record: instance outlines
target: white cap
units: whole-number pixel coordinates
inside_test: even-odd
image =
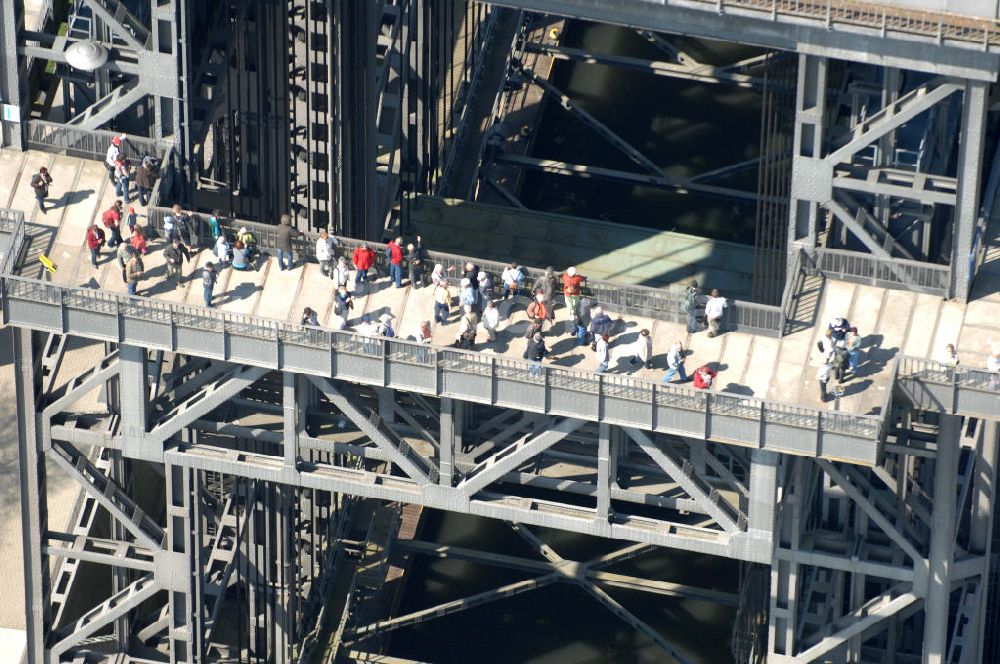
[[[471,282],[469,278],[463,278],[461,281],[461,286],[465,287],[471,285]]]
[[[246,231],[246,227],[241,227],[239,232],[241,233],[245,233]]]
[[[576,268],[574,267],[569,267],[567,271],[567,274],[571,277],[575,276],[576,274]]]
[[[379,320],[384,323],[385,323],[389,322],[392,318],[392,314],[387,312],[380,315]]]

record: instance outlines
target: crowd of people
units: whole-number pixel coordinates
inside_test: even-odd
[[[410,337],[422,343],[431,343],[435,327],[457,323],[453,344],[461,349],[476,350],[481,329],[488,344],[497,344],[502,323],[499,303],[523,295],[530,299],[524,311],[525,358],[534,374],[554,355],[548,343],[556,334],[556,297],[560,295],[567,317],[562,332],[575,340],[574,346],[589,347],[596,373],[607,373],[618,326],[598,302],[585,294],[586,278],[573,266],[558,274],[551,266],[534,280],[529,292],[525,287],[530,275],[513,261],[497,275],[501,289],[495,286],[494,275],[469,260],[457,275],[455,266],[434,265],[432,269],[420,235],[408,243],[398,236],[383,247],[389,282],[394,287],[431,288],[433,308]],[[102,228],[96,224],[87,229],[85,241],[92,265],[97,269],[102,248],[112,248],[129,294],[136,295],[145,272],[143,257],[149,250],[145,229],[137,224],[130,183],[134,177],[137,203],[147,206],[156,176],[156,160],[146,157],[135,170],[123,154],[124,134],[113,138],[104,163],[119,198],[101,216]],[[316,238],[314,254],[323,275],[332,280],[332,312],[326,327],[341,330],[347,329],[355,298],[377,277],[378,253],[365,241],[348,253],[337,238],[322,229]],[[817,346],[822,359],[816,376],[822,401],[841,395],[840,384],[858,376],[863,337],[842,315],[829,322]],[[208,217],[214,261],[206,262],[200,273],[205,307],[213,307],[220,269],[257,270],[261,253],[253,233],[242,227],[233,238],[223,230],[218,210]],[[176,204],[163,220],[165,276],[176,287],[183,282],[184,266],[199,250],[192,241],[193,213]],[[709,338],[720,335],[728,302],[715,288],[705,296],[696,280],[686,288],[681,305],[690,335],[704,330]],[[689,375],[684,363],[688,353],[679,338],[668,347],[662,383],[690,381],[696,389],[710,389],[718,373],[710,364],[701,365]],[[622,362],[627,369],[653,368],[653,338],[649,329],[641,329],[633,341],[620,341]],[[287,214],[281,216],[274,238],[278,270],[292,270],[296,265],[292,242],[301,235]],[[365,338],[397,336],[388,311],[374,320],[366,313],[352,329]],[[43,167],[30,178],[42,213],[52,177]],[[992,388],[1000,388],[1000,351],[989,355],[987,370],[993,373]],[[305,326],[321,326],[317,311],[306,306],[300,321]],[[953,367],[958,365],[958,352],[949,343],[943,362]],[[506,326],[513,331],[513,315]]]

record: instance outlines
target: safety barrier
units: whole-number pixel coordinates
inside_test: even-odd
[[[755,10],[775,20],[780,17],[811,20],[821,23],[829,30],[838,26],[861,27],[879,31],[883,35],[894,33],[932,38],[939,43],[947,41],[982,49],[1000,46],[1000,26],[996,20],[897,6],[888,2],[879,3],[850,0],[689,0],[693,3],[708,5],[720,13],[725,13],[727,9]]]
[[[962,365],[953,367],[931,360],[904,356],[900,361],[896,386],[916,408],[961,415],[996,418],[1000,415],[1000,373]]]
[[[60,152],[75,157],[104,161],[108,147],[113,137],[120,135],[120,132],[101,130],[84,130],[61,124],[32,119],[27,121],[27,142],[29,149]],[[159,140],[138,136],[130,135],[123,143],[124,154],[132,161],[137,162],[144,156],[151,155],[160,158],[174,145],[171,141]]]
[[[616,313],[681,323],[686,321],[687,316],[682,307],[684,288],[675,285],[663,288],[626,285],[593,279],[589,279],[583,292],[601,305]],[[776,337],[782,334],[784,320],[781,307],[734,300],[730,300],[724,323],[724,329],[752,334]],[[462,273],[466,263],[470,261],[492,274],[497,289],[503,288],[499,277],[508,264],[440,252],[428,252],[428,270],[432,264],[442,264],[451,276]],[[268,224],[235,220],[222,220],[220,226],[233,237],[242,226],[254,234],[258,247],[273,253],[277,248],[277,226]],[[306,232],[293,241],[293,248],[299,258],[315,260],[316,233]],[[206,215],[197,215],[192,220],[193,241],[204,247],[211,247],[212,239]],[[148,225],[162,234],[164,217],[171,212],[168,208],[150,207],[148,211]],[[529,290],[543,277],[545,270],[521,266],[524,289]],[[383,274],[388,273],[388,262],[381,244],[369,243],[376,252],[376,268]],[[338,237],[343,252],[349,257],[363,241],[345,237]]]
[[[818,248],[811,251],[810,261],[806,261],[807,269],[827,277],[850,282],[866,284],[880,287],[911,290],[945,297],[949,297],[950,281],[950,270],[949,266],[895,258],[885,259],[871,255],[836,249]]]

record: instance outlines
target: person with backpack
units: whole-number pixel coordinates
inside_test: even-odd
[[[45,207],[45,200],[48,196],[49,192],[49,186],[53,181],[49,173],[47,168],[43,166],[39,168],[38,172],[31,176],[30,185],[34,191],[36,200],[38,202],[39,210],[42,214],[47,214]]]
[[[642,329],[636,341],[631,344],[628,351],[630,367],[635,367],[637,364],[648,369],[652,368],[653,341],[649,329]]]
[[[591,322],[591,314],[593,303],[589,297],[584,296],[579,299],[576,311],[576,316],[575,320],[577,341],[578,345],[585,346],[589,344],[589,329]]]
[[[212,262],[207,262],[203,270],[202,276],[204,296],[204,303],[207,308],[212,308],[213,291],[216,284],[218,275]]]
[[[687,315],[687,333],[693,333],[698,331],[697,314],[701,300],[701,291],[697,281],[692,281],[686,289],[682,303],[682,311]]]
[[[526,310],[526,314],[528,318],[537,328],[540,333],[544,321],[549,320],[549,308],[544,293],[540,291],[536,291],[534,301],[529,304]]]
[[[280,271],[293,269],[294,265],[294,257],[292,249],[292,239],[298,237],[302,233],[296,228],[291,225],[291,219],[289,214],[282,214],[280,220],[276,234],[277,255]]]
[[[558,280],[554,273],[554,269],[550,266],[546,268],[542,277],[536,285],[536,293],[541,292],[547,313],[546,318],[551,321],[554,320],[554,295],[556,291]]]
[[[179,203],[172,206],[171,213],[164,217],[164,233],[167,239],[172,239],[177,236],[186,246],[189,252],[193,254],[196,253],[196,248],[192,245],[189,225],[191,213],[183,210]]]
[[[113,186],[116,184],[115,172],[117,163],[120,157],[124,156],[123,148],[123,144],[128,138],[127,134],[123,133],[113,137],[106,153],[104,164],[108,172],[109,179]]]
[[[179,285],[183,269],[183,264],[185,260],[190,260],[190,255],[186,247],[176,237],[171,239],[171,244],[164,251],[164,256],[166,263],[166,278],[174,281],[175,286]]]
[[[474,308],[467,305],[463,307],[463,315],[459,322],[459,326],[458,333],[456,337],[455,346],[462,349],[470,350],[474,350],[475,341],[479,320]]]
[[[346,317],[349,310],[353,310],[353,297],[350,292],[347,291],[346,284],[340,284],[335,295],[335,305],[341,309]]]
[[[128,160],[122,156],[116,161],[115,168],[115,188],[116,196],[120,197],[125,201],[130,202],[130,174],[131,168]]]
[[[136,255],[135,249],[129,244],[122,241],[118,246],[116,253],[116,259],[121,271],[121,276],[123,283],[128,284],[127,267],[132,257]]]
[[[88,229],[86,235],[86,245],[90,251],[91,263],[94,268],[98,268],[98,260],[100,249],[105,245],[105,234],[97,224],[92,224]]]
[[[379,321],[377,329],[377,334],[388,338],[394,338],[396,334],[391,324],[392,314],[387,312],[379,316]]]
[[[512,296],[517,296],[522,286],[524,274],[519,266],[516,262],[511,262],[503,271],[501,275],[501,279],[503,283],[503,299],[505,300]]]
[[[155,160],[149,156],[145,156],[135,174],[135,181],[139,203],[143,206],[148,206],[157,175],[155,164]]]
[[[102,213],[102,223],[109,231],[110,236],[108,240],[108,246],[113,249],[123,242],[120,230],[120,224],[122,217],[122,201],[116,200],[110,208]]]
[[[404,254],[402,249],[403,237],[398,237],[386,244],[386,254],[389,265],[389,277],[397,289],[402,288],[402,263],[404,259]]]
[[[331,275],[335,289],[338,289],[342,285],[346,287],[349,282],[349,269],[345,257],[338,257],[336,266],[331,271]]]
[[[355,283],[356,288],[367,280],[368,272],[374,265],[376,258],[375,251],[369,248],[367,242],[363,242],[360,246],[356,248],[351,259],[356,270]]]
[[[592,316],[590,330],[592,337],[596,340],[597,337],[603,335],[610,335],[613,323],[609,315],[605,313],[601,307],[597,306],[592,308]]]

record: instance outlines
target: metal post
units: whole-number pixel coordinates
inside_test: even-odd
[[[48,662],[45,652],[45,635],[51,624],[49,599],[50,595],[49,560],[42,547],[42,536],[48,529],[46,481],[46,469],[35,397],[35,375],[33,361],[32,331],[12,327],[16,399],[19,422],[18,433],[24,579],[27,662]]]
[[[19,59],[17,53],[18,35],[23,26],[25,12],[22,0],[0,0],[0,55],[0,92],[0,100],[3,104],[23,109],[21,101],[27,82],[26,78],[19,75]],[[0,121],[0,146],[8,145],[16,149],[23,150],[27,148],[24,132],[26,124]]]
[[[947,650],[951,587],[950,576],[955,544],[956,490],[956,481],[958,470],[960,429],[962,421],[960,417],[941,414],[937,442],[937,453],[934,480],[934,510],[932,520],[928,583],[925,605],[923,664],[937,664],[944,661]]]
[[[827,59],[803,54],[799,58],[795,121],[794,128],[792,174],[793,181],[801,175],[804,162],[821,158],[825,133],[826,88],[828,63]],[[803,244],[808,249],[815,247],[819,208],[817,203],[793,197],[789,210],[788,247],[788,262]]]
[[[123,345],[120,348],[119,399],[122,439],[122,451],[125,456],[139,458],[148,458],[149,450],[142,449],[149,418],[149,409],[147,377],[147,357],[146,350],[137,346]]]
[[[611,520],[612,514],[610,505],[611,477],[611,444],[612,426],[603,422],[599,424],[597,466],[598,473],[597,482],[597,503],[596,512],[598,521]]]
[[[980,587],[978,604],[973,622],[968,629],[975,630],[966,647],[969,651],[969,661],[983,661],[983,651],[987,601],[989,595],[993,530],[993,515],[996,493],[996,471],[997,453],[1000,434],[1000,423],[987,419],[983,424],[983,435],[978,447],[972,499],[972,522],[970,527],[969,552],[983,556],[983,566],[980,578]]]
[[[988,99],[988,85],[979,81],[966,81],[963,101],[961,142],[958,159],[958,183],[956,205],[953,214],[953,233],[951,263],[951,296],[961,302],[967,301],[971,282],[974,275],[970,273],[972,242],[980,207],[980,189],[982,173],[982,162]]]
[[[299,388],[302,382],[296,374],[289,372],[282,372],[283,382],[283,444],[284,462],[287,467],[293,468],[297,465],[298,453],[298,436],[304,422],[304,409],[300,409],[299,398]]]
[[[454,471],[454,455],[456,449],[461,449],[461,435],[463,416],[463,403],[450,398],[442,397],[440,405],[440,421],[439,482],[441,486],[452,486]]]
[[[778,454],[772,451],[756,449],[751,451],[750,483],[749,487],[750,495],[747,515],[748,527],[748,532],[752,538],[773,540],[774,522],[776,507],[777,474],[778,468]]]

